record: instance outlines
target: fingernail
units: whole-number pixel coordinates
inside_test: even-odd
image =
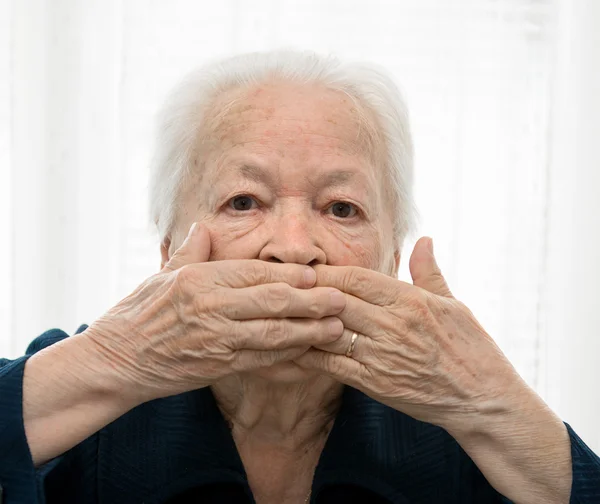
[[[194,236],[193,235],[196,233],[197,229],[197,222],[194,222],[191,226],[188,233],[188,237]]]
[[[345,295],[341,292],[337,290],[335,290],[331,292],[330,296],[330,300],[332,308],[339,310],[343,309],[346,305],[346,300]]]
[[[336,317],[332,317],[328,322],[328,330],[330,335],[333,336],[339,336],[343,333],[344,327],[342,321]]]
[[[304,272],[304,279],[306,284],[310,286],[314,285],[316,281],[316,273],[314,269],[312,268],[306,268]]]
[[[433,245],[433,239],[431,238],[429,238],[429,242],[428,247],[429,250],[432,255],[434,254]]]

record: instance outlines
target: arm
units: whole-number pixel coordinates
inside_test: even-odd
[[[360,390],[371,397],[416,419],[440,426],[453,436],[496,490],[516,503],[585,503],[600,502],[600,461],[561,421],[534,391],[530,389],[465,305],[454,299],[435,261],[429,240],[421,239],[415,246],[410,263],[414,286],[374,272],[350,267],[317,266],[317,285],[337,287],[348,294],[346,309],[339,314],[347,332],[334,344],[313,348],[295,360],[300,366],[318,370]],[[359,336],[351,359],[344,356],[355,330]]]
[[[265,366],[288,358],[285,348],[294,356],[299,352],[293,345],[302,347],[339,337],[341,325],[334,331],[327,330],[331,316],[343,309],[344,297],[339,295],[343,304],[337,306],[331,296],[332,289],[303,290],[314,285],[315,276],[312,269],[299,265],[268,265],[261,261],[207,263],[210,250],[208,230],[194,225],[185,240],[159,274],[151,277],[81,334],[64,340],[32,356],[26,363],[23,378],[23,423],[33,462],[37,466],[65,452],[131,409],[144,402],[204,387],[235,370]],[[309,324],[297,324],[297,319],[282,320],[271,297],[280,296],[283,285],[290,292],[290,317],[312,317]],[[279,325],[285,325],[278,338],[265,339],[264,322],[256,324],[254,319],[277,317]],[[240,288],[255,289],[256,295],[239,296]],[[223,355],[221,347],[229,349],[239,361],[239,365],[228,355]],[[240,337],[236,337],[233,327],[246,324],[247,329],[239,329]],[[258,297],[266,298],[262,308],[256,309]],[[243,322],[223,315],[229,313],[243,317]]]
[[[530,503],[543,502],[552,503],[589,504],[600,502],[600,459],[577,435],[568,424],[563,423],[536,394],[524,385],[519,401],[508,401],[501,408],[506,408],[506,413],[483,414],[466,428],[464,423],[446,429],[455,438],[476,464],[488,481],[499,492],[516,503]],[[511,396],[517,399],[518,393]]]
[[[8,502],[44,502],[35,467],[66,452],[138,404],[208,386],[223,377],[293,359],[312,345],[328,343],[338,338],[343,328],[341,322],[334,317],[345,305],[345,297],[334,289],[314,288],[315,274],[311,268],[297,264],[273,264],[256,260],[206,262],[208,258],[208,230],[193,226],[187,238],[160,273],[148,279],[83,333],[61,341],[32,355],[7,364],[0,360],[0,482]],[[271,331],[272,337],[264,338],[267,329]],[[65,480],[78,477],[70,473]]]
[[[88,476],[95,473],[89,471],[85,477],[81,463],[84,459],[86,467],[95,460],[96,440],[92,435],[83,443],[51,462],[36,470],[25,433],[25,427],[23,419],[23,379],[27,365],[31,355],[68,338],[68,334],[56,329],[47,332],[35,339],[29,347],[25,356],[15,360],[0,359],[0,488],[2,488],[3,500],[6,504],[19,503],[43,504],[45,499],[43,490],[48,482],[54,490],[61,488],[56,486],[57,478],[64,478],[64,473],[75,479],[64,487],[66,493],[52,491],[51,496],[61,502],[77,487],[82,490],[81,495],[87,495],[85,502],[94,502],[92,493],[88,495],[86,488],[93,483]],[[51,438],[54,433],[47,430],[46,437]]]
[[[66,339],[31,356],[25,364],[22,389],[23,424],[33,462],[36,467],[64,453],[109,423],[133,408],[136,404],[123,398],[132,396],[124,393],[124,386],[120,384],[110,364],[103,361],[101,354],[94,349],[92,340],[88,337],[88,330],[82,334]]]
[[[345,297],[333,288],[312,288],[316,278],[312,268],[298,264],[278,264],[255,260],[208,262],[208,229],[193,225],[187,238],[160,272],[144,282],[133,292],[96,321],[82,334],[59,342],[30,357],[24,357],[0,370],[0,481],[10,502],[39,502],[35,467],[67,451],[138,404],[205,387],[230,374],[252,370],[295,358],[313,345],[324,344],[339,338],[344,327],[335,316],[345,305]]]
[[[483,412],[472,422],[461,422],[449,427],[445,427],[472,459],[488,481],[497,491],[517,504],[537,503],[539,502],[568,504],[570,501],[572,476],[571,444],[569,434],[565,425],[533,391],[523,384],[524,388],[518,394],[506,394],[507,400],[505,405],[495,404],[492,412]]]

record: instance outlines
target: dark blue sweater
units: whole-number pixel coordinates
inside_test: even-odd
[[[0,359],[0,486],[4,504],[30,503],[65,504],[113,504],[250,503],[254,502],[240,458],[228,428],[208,388],[145,403],[124,415],[63,455],[36,470],[33,465],[24,432],[22,413],[22,381],[24,366],[29,355],[67,337],[62,331],[52,329],[33,341],[24,357],[13,361]],[[403,503],[510,503],[494,490],[456,441],[441,428],[412,419],[369,398],[354,389],[346,387],[341,407],[315,472],[311,503]],[[572,503],[600,503],[600,460],[567,425],[571,440],[573,465]]]

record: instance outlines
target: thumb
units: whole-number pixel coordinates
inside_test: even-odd
[[[414,285],[422,288],[434,294],[446,297],[453,297],[453,296],[437,264],[433,251],[433,242],[431,238],[427,237],[421,237],[417,242],[411,255],[409,263],[410,272]]]
[[[189,264],[207,262],[209,258],[211,246],[210,241],[210,236],[208,230],[204,225],[194,222],[191,227],[186,238],[179,248],[175,252],[164,267],[170,270],[176,270],[184,266]]]

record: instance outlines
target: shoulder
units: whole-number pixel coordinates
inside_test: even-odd
[[[31,342],[26,351],[26,355],[31,355],[36,353],[43,349],[52,345],[69,337],[69,334],[60,329],[54,328],[46,331]],[[79,326],[75,334],[78,334],[84,331],[88,326],[84,324]]]

